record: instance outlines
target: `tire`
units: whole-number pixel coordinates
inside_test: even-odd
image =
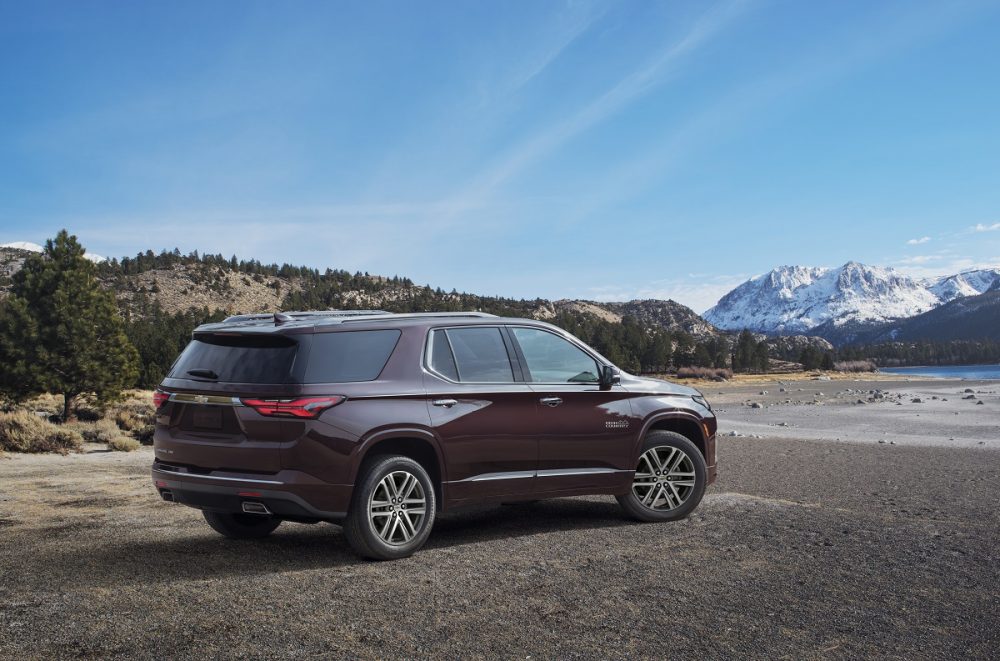
[[[641,449],[632,486],[627,494],[617,496],[618,502],[629,516],[640,521],[653,522],[675,521],[687,517],[699,504],[706,488],[707,468],[702,453],[689,439],[675,432],[654,430],[647,434]]]
[[[435,519],[436,499],[433,484],[426,470],[418,462],[406,456],[392,455],[378,458],[363,468],[355,489],[351,507],[343,527],[346,538],[352,549],[361,557],[378,560],[390,560],[408,557],[423,546],[431,531]]]
[[[281,519],[271,516],[241,513],[219,512],[204,510],[203,515],[210,527],[220,534],[231,539],[259,539],[270,535],[281,523]]]

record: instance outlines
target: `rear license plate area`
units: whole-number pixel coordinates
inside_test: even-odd
[[[192,412],[192,418],[193,428],[216,431],[221,430],[223,426],[222,411],[221,407],[208,406],[196,407]]]

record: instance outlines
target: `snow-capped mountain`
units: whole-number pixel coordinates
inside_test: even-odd
[[[0,244],[0,248],[5,248],[40,253],[44,251],[44,247],[36,243],[21,241],[16,241],[14,242]],[[106,261],[105,257],[87,252],[84,256],[89,260],[96,263]]]
[[[932,281],[927,282],[928,289],[938,297],[942,304],[961,297],[974,296],[983,293],[991,289],[1000,279],[1000,269],[981,269],[963,272],[955,275],[942,277]]]
[[[721,329],[736,330],[744,328],[769,333],[803,333],[827,322],[840,325],[850,322],[878,322],[909,317],[928,311],[940,304],[941,299],[923,283],[888,268],[867,266],[856,262],[850,262],[838,268],[818,268],[795,266],[783,266],[751,279],[731,291],[702,316]]]

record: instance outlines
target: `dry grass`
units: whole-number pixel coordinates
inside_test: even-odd
[[[867,381],[884,381],[899,380],[899,375],[879,373],[854,373],[829,371],[799,372],[789,373],[747,374],[735,374],[728,381],[733,384],[758,385],[772,384],[780,382],[784,383],[817,380],[829,380],[834,381],[863,379]],[[715,380],[703,379],[684,380],[684,384],[696,387],[703,386],[707,387],[719,385]],[[668,380],[676,380],[676,375],[666,374],[655,376]]]
[[[92,397],[82,396],[75,408],[76,420],[64,424],[54,424],[62,414],[63,400],[61,395],[42,395],[16,405],[8,405],[8,411],[0,413],[0,452],[57,452],[82,451],[84,442],[97,443],[107,446],[110,450],[131,452],[146,444],[152,444],[155,416],[151,401],[151,394],[147,391],[127,391],[117,401],[101,404]]]
[[[733,378],[733,373],[731,369],[725,368],[715,368],[690,366],[679,368],[676,375],[677,378],[686,379],[704,379],[712,381],[725,381]]]
[[[11,412],[0,413],[0,450],[15,452],[35,453],[54,452],[62,454],[82,451],[84,439],[78,430],[57,425],[29,411],[20,410]]]
[[[77,430],[88,442],[106,445],[110,450],[125,451],[132,451],[141,446],[136,439],[122,431],[114,421],[105,417],[95,422],[78,422],[68,425]]]
[[[132,452],[138,450],[141,446],[140,442],[134,438],[131,437],[124,434],[119,434],[118,436],[108,441],[107,445],[110,450],[115,451]]]

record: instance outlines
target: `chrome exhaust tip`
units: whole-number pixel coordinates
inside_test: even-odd
[[[262,503],[254,501],[244,501],[242,504],[242,509],[244,513],[267,515],[272,514],[268,508]]]

